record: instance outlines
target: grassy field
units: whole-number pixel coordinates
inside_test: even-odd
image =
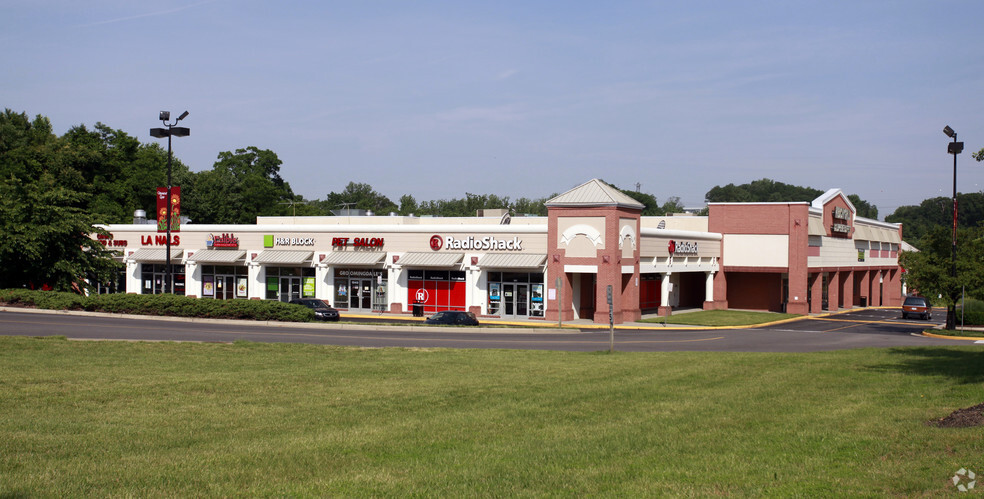
[[[0,497],[39,496],[455,496],[714,496],[934,496],[956,492],[949,478],[961,467],[984,473],[984,428],[935,428],[924,422],[984,401],[984,350],[974,347],[842,351],[810,354],[650,353],[583,353],[483,350],[367,349],[249,343],[217,344],[70,341],[63,339],[0,338]]]
[[[644,319],[640,322],[677,324],[678,325],[713,326],[738,326],[759,324],[799,317],[801,315],[770,312],[747,311],[735,310],[706,310],[678,314],[667,317]]]

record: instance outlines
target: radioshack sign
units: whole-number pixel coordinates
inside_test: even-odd
[[[439,251],[443,249],[452,250],[480,250],[487,251],[491,250],[506,251],[522,251],[522,240],[517,237],[510,239],[500,239],[489,236],[478,238],[471,236],[464,238],[456,238],[452,236],[447,236],[433,235],[430,239],[429,244],[432,250]]]
[[[670,240],[668,243],[668,252],[672,255],[698,255],[698,243],[693,241],[680,241]]]

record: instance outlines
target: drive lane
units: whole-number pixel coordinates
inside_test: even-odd
[[[0,334],[28,336],[62,335],[74,339],[223,342],[239,340],[370,347],[471,348],[530,349],[579,351],[608,350],[608,330],[541,332],[519,329],[473,328],[458,331],[450,328],[428,331],[402,326],[340,326],[332,324],[272,325],[242,321],[187,321],[157,318],[130,318],[95,314],[73,315],[61,312],[28,313],[8,310],[0,313]],[[881,310],[807,319],[763,328],[695,330],[666,328],[616,331],[616,349],[620,351],[724,351],[747,352],[804,352],[852,348],[974,344],[970,342],[929,338],[917,335],[928,326],[925,322],[894,320],[891,311]]]

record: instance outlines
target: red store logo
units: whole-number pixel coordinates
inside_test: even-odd
[[[440,250],[443,246],[444,242],[442,237],[438,235],[433,235],[430,239],[429,243],[432,250],[436,251]]]

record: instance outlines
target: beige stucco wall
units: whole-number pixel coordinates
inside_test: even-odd
[[[733,234],[724,234],[723,241],[726,252],[723,264],[729,267],[789,267],[789,235]]]

